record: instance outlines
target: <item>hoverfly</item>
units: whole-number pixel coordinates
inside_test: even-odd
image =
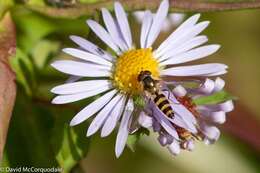
[[[162,93],[159,87],[159,83],[158,80],[153,79],[151,72],[146,70],[147,71],[141,71],[138,76],[138,81],[142,83],[143,87],[143,90],[149,93],[150,97],[154,102],[156,105],[167,117],[172,118],[174,117],[174,113],[169,101],[166,96]]]

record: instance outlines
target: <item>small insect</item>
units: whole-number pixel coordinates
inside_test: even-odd
[[[141,71],[138,76],[138,81],[142,83],[144,91],[148,92],[150,96],[150,97],[161,111],[167,116],[171,118],[175,117],[174,116],[174,113],[169,101],[166,96],[162,93],[159,87],[159,83],[158,80],[153,79],[152,75],[150,71]]]

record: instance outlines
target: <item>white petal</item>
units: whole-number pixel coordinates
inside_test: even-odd
[[[121,32],[120,31],[120,27],[119,29],[115,22],[113,18],[108,10],[104,8],[102,8],[102,14],[104,22],[108,31],[111,36],[111,37],[117,45],[122,51],[126,51],[128,48],[124,40]]]
[[[79,93],[74,94],[64,95],[56,96],[52,101],[53,104],[64,104],[73,102],[84,99],[90,97],[91,97],[106,91],[112,88],[110,87],[112,86],[107,85],[105,86],[100,86],[100,87],[93,90],[91,90]]]
[[[153,24],[152,22],[151,28],[148,35],[147,42],[147,47],[151,47],[154,42],[158,36],[160,32],[161,27],[167,15],[169,7],[169,3],[168,0],[163,0],[160,5],[158,10],[157,11],[157,12],[153,19]]]
[[[206,45],[208,46],[204,46],[197,48],[196,48],[184,53],[181,53],[181,54],[160,63],[160,65],[164,65],[177,64],[183,63],[199,59],[203,58],[212,54],[216,52],[220,47],[220,45]]]
[[[223,64],[214,63],[211,63],[207,64],[196,65],[186,66],[181,66],[169,68],[162,71],[161,75],[172,76],[197,76],[209,74],[218,72],[226,69],[227,67],[227,66]]]
[[[114,6],[115,10],[115,12],[117,20],[118,23],[123,36],[128,46],[128,48],[131,48],[132,46],[132,37],[128,21],[126,14],[122,6],[119,2],[115,2]]]
[[[122,114],[124,109],[126,98],[127,97],[122,97],[114,108],[112,112],[111,113],[111,114],[107,119],[104,124],[101,132],[101,137],[105,137],[109,135],[113,131],[116,126],[117,122],[119,121],[120,117]]]
[[[88,52],[73,48],[66,48],[62,50],[64,51],[63,52],[67,53],[68,54],[81,59],[84,60],[94,63],[110,67],[112,66],[112,63],[106,60],[105,59],[93,54],[89,53]]]
[[[172,92],[173,92],[174,95],[178,97],[184,97],[187,93],[186,89],[184,87],[180,85],[179,85],[175,87]]]
[[[128,127],[130,118],[133,111],[134,107],[133,101],[130,99],[127,104],[121,121],[117,136],[116,141],[115,151],[117,159],[120,155],[121,155],[124,149],[125,145],[127,141],[127,139],[129,132]]]
[[[153,19],[153,15],[152,14],[149,10],[147,10],[144,15],[144,19],[143,17],[141,32],[140,41],[141,48],[147,48],[147,39],[149,32],[150,29],[152,24]]]
[[[169,145],[168,148],[171,153],[172,154],[176,156],[177,155],[180,153],[180,145],[178,141],[174,140],[172,143],[172,144]]]
[[[112,38],[108,33],[101,25],[96,22],[92,20],[87,20],[87,23],[93,32],[105,43],[118,54],[120,53],[120,51],[117,45],[114,43]]]
[[[176,39],[188,30],[191,30],[194,25],[195,25],[198,20],[200,16],[200,14],[195,14],[197,15],[194,15],[188,19],[181,25],[159,46],[155,52],[155,54],[159,57],[164,53],[168,46],[172,44]]]
[[[107,60],[109,61],[113,61],[113,59],[111,55],[105,51],[89,41],[81,37],[72,35],[71,37],[70,35],[70,39],[82,48],[87,51],[96,55],[101,56]]]
[[[167,59],[171,57],[173,57],[179,54],[190,50],[207,42],[208,40],[206,36],[198,36],[196,37],[195,37],[182,44],[178,45],[180,46],[174,47],[174,48],[167,51],[160,57],[158,58],[160,62]]]
[[[116,90],[112,90],[91,103],[74,116],[70,123],[70,126],[74,126],[78,124],[79,124],[87,119],[100,110],[103,106],[107,104],[115,94],[118,91]]]
[[[225,81],[222,79],[218,77],[215,81],[215,84],[213,92],[217,92],[222,90],[223,89],[225,85]]]
[[[111,72],[105,69],[104,68],[103,66],[86,63],[74,61],[68,60],[61,60],[59,61],[55,61],[55,62],[51,64],[55,69],[64,73],[77,76],[88,77],[107,77],[111,75]]]
[[[111,82],[112,81],[106,80],[90,80],[86,81],[82,81],[70,83],[68,83],[54,87],[51,91],[52,93],[59,94],[71,94],[80,93],[86,91],[94,90],[99,88],[103,86],[109,86]]]
[[[116,95],[103,109],[99,112],[90,125],[87,132],[87,136],[91,136],[92,135],[98,131],[98,129],[102,126],[104,122],[107,118],[109,116],[111,116],[111,111],[115,106],[119,100],[120,100],[122,96],[120,95]],[[115,111],[117,111],[116,109]]]
[[[145,128],[149,128],[152,127],[153,123],[153,121],[152,117],[148,116],[145,112],[142,111],[139,116],[138,118],[138,122],[141,126]]]

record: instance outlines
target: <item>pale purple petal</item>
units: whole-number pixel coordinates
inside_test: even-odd
[[[178,31],[178,28],[176,31],[177,35],[173,34],[176,36],[171,38],[167,37],[166,42],[168,38],[172,42],[169,42],[167,46],[166,44],[165,47],[159,52],[156,51],[156,57],[158,57],[162,56],[172,50],[179,47],[179,46],[183,46],[188,42],[195,37],[206,28],[209,24],[209,22],[208,21],[202,22],[190,27],[191,28],[185,28],[185,30],[181,32],[180,32],[181,30]],[[172,34],[171,34],[170,37],[174,35]]]
[[[187,93],[186,89],[183,87],[183,86],[179,85],[175,87],[172,91],[175,96],[180,97],[184,97]]]
[[[160,134],[157,139],[158,139],[159,143],[163,146],[166,146],[167,144],[167,137],[164,135]]]
[[[188,30],[189,30],[195,25],[198,20],[200,16],[200,14],[196,14],[188,19],[182,24],[171,34],[170,35],[166,40],[162,42],[160,46],[159,46],[155,52],[155,54],[159,57],[165,53],[165,52],[168,48],[169,44],[176,41],[180,35]]]
[[[111,72],[106,69],[102,68],[104,67],[102,66],[86,63],[80,62],[68,60],[60,60],[52,63],[51,66],[55,68],[57,70],[64,73],[71,75],[79,76],[84,77],[107,77],[111,75]]]
[[[195,147],[194,141],[192,140],[188,140],[186,141],[182,144],[182,146],[183,148],[189,151],[193,151]]]
[[[217,92],[222,90],[223,89],[225,85],[225,81],[222,79],[218,77],[215,81],[215,84],[213,92]]]
[[[227,67],[226,65],[217,63],[208,63],[210,64],[193,65],[187,66],[183,66],[168,68],[163,70],[161,74],[163,76],[198,76],[205,75],[218,72],[226,69]]]
[[[76,57],[83,60],[94,63],[99,64],[105,66],[107,66],[111,68],[112,67],[112,63],[109,61],[101,57],[91,53],[89,53],[85,51],[74,48],[64,48],[63,51],[64,52],[74,57]]]
[[[162,56],[158,58],[159,62],[163,62],[162,61],[167,59],[171,57],[173,57],[179,54],[190,50],[203,44],[207,42],[208,40],[206,36],[198,36],[196,37],[195,37],[182,44],[178,45],[178,46],[173,48],[166,52]]]
[[[115,106],[121,98],[123,96],[119,95],[116,95],[103,109],[99,112],[90,125],[87,132],[87,136],[90,136],[97,132],[109,115],[110,117],[111,115],[111,111]]]
[[[154,132],[159,132],[161,129],[161,124],[155,119],[153,119],[153,125],[152,123]]]
[[[74,116],[70,123],[70,126],[74,126],[78,124],[79,124],[87,119],[93,115],[97,112],[110,101],[112,97],[116,94],[117,90],[113,90],[111,91],[110,91],[94,101],[87,106]]]
[[[114,42],[112,38],[108,33],[101,25],[96,22],[92,20],[87,20],[87,23],[93,32],[105,43],[118,54],[120,54],[120,52],[119,48]]]
[[[87,51],[96,55],[101,56],[107,60],[111,62],[112,61],[113,61],[112,55],[111,55],[107,52],[97,46],[89,41],[81,37],[72,35],[71,37],[70,35],[70,39],[83,49]]]
[[[120,118],[123,112],[126,99],[126,98],[127,97],[123,96],[116,105],[111,113],[111,117],[110,115],[105,122],[101,131],[101,137],[105,137],[107,136],[115,129],[116,125]]]
[[[229,112],[233,110],[234,108],[233,101],[231,100],[229,100],[225,102],[220,104],[214,105],[208,105],[198,106],[197,108],[200,110],[206,110],[204,109],[209,110],[215,112],[220,111]]]
[[[169,150],[171,154],[175,155],[175,156],[179,154],[180,152],[180,145],[178,141],[174,140],[168,147]]]
[[[102,8],[102,12],[103,20],[109,33],[111,36],[111,37],[117,45],[122,51],[127,51],[128,49],[128,48],[125,41],[124,40],[121,31],[120,33],[120,29],[116,24],[113,18],[108,10],[104,8]]]
[[[197,122],[193,114],[188,110],[187,109],[187,108],[180,103],[178,101],[175,97],[171,92],[167,93],[169,94],[169,100],[171,101],[171,105],[173,109],[175,114],[178,114],[181,118],[193,133],[196,133],[197,131],[196,127],[194,126],[198,123]]]
[[[163,66],[163,65],[178,64],[188,62],[200,59],[208,56],[216,52],[220,47],[220,45],[217,45],[216,44],[212,45],[202,46],[180,54],[168,59],[168,60],[161,62],[160,65]]]
[[[86,99],[86,98],[94,96],[104,92],[112,88],[111,87],[110,85],[109,85],[105,85],[107,86],[101,86],[98,88],[92,90],[86,91],[80,93],[64,95],[60,95],[55,97],[52,101],[53,104],[63,104],[70,103],[84,99]]]
[[[115,12],[118,24],[119,24],[119,27],[122,33],[123,37],[126,42],[129,49],[132,47],[132,37],[129,24],[128,21],[127,16],[125,12],[123,7],[122,6],[119,2],[115,2],[114,6],[115,10]]]
[[[160,5],[158,9],[156,14],[153,19],[153,22],[150,29],[147,40],[147,47],[151,47],[154,42],[158,36],[159,34],[164,21],[166,18],[168,11],[169,7],[169,3],[168,0],[163,0]]]
[[[201,111],[201,114],[202,118],[212,123],[223,124],[226,120],[226,113],[224,111],[220,111],[214,112],[208,110],[205,110]]]
[[[51,92],[57,94],[71,94],[80,93],[86,91],[94,90],[99,88],[103,86],[107,86],[111,85],[111,81],[107,80],[90,80],[86,81],[83,81],[68,83],[54,87],[55,88],[51,89]]]
[[[153,121],[152,117],[148,116],[145,112],[142,111],[139,116],[138,118],[138,122],[141,126],[145,128],[149,128],[152,127],[153,123]]]
[[[208,139],[212,142],[210,143],[213,143],[218,140],[219,136],[220,136],[220,132],[218,128],[214,126],[211,126],[205,123],[205,122],[201,122],[203,123],[200,123],[200,129],[201,131],[206,137]]]
[[[163,112],[161,112],[160,108],[159,110],[157,106],[154,106],[154,116],[155,118],[161,125],[165,130],[167,132],[171,135],[176,139],[179,139],[179,137],[175,129],[168,119],[165,116]]]
[[[125,145],[127,141],[127,139],[129,132],[128,127],[131,115],[134,109],[134,105],[132,100],[130,99],[127,104],[121,121],[117,136],[116,140],[116,144],[115,149],[116,157],[119,157],[122,153],[124,149]]]
[[[184,13],[170,13],[168,18],[170,18],[167,20],[171,21],[172,25],[176,26],[180,24],[184,19],[185,15]]]
[[[148,10],[144,13],[144,17],[142,23],[141,33],[140,40],[140,44],[141,48],[147,48],[147,38],[152,24],[153,18],[153,17],[152,13]]]

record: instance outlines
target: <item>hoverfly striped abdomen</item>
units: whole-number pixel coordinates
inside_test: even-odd
[[[150,71],[142,71],[138,76],[138,81],[143,83],[143,89],[151,95],[151,98],[159,109],[167,116],[172,118],[174,115],[174,113],[171,106],[169,101],[164,94],[161,93],[159,87],[158,89],[157,81],[152,78],[151,73]]]
[[[165,95],[161,93],[161,94],[156,93],[153,102],[154,100],[154,102],[157,106],[165,115],[169,117],[173,117],[174,112],[173,111],[171,106],[168,100]]]

